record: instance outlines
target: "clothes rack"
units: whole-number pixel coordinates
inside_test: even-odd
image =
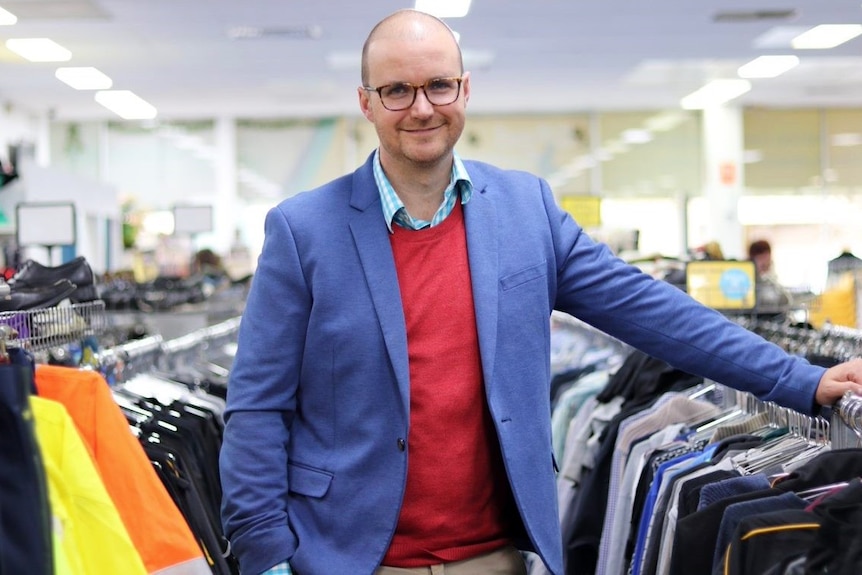
[[[555,415],[560,415],[562,435],[563,463],[557,480],[568,575],[620,575],[630,568],[640,575],[664,575],[688,572],[707,572],[716,565],[734,563],[709,552],[695,570],[685,570],[685,561],[676,565],[674,558],[693,557],[684,550],[701,544],[710,549],[724,549],[729,542],[740,543],[725,533],[718,537],[719,523],[710,520],[709,534],[693,539],[698,518],[688,518],[697,511],[697,499],[682,504],[684,481],[717,481],[735,475],[768,486],[767,478],[790,477],[797,486],[796,469],[803,469],[802,477],[811,484],[799,493],[822,493],[813,489],[827,484],[806,475],[838,458],[858,458],[862,444],[862,396],[849,396],[813,416],[761,400],[752,395],[707,380],[688,390],[660,391],[655,401],[623,410],[629,398],[598,394],[583,402],[574,413],[563,413],[559,405],[551,404]],[[862,355],[862,332],[829,325],[822,329],[784,323],[768,318],[740,317],[733,320],[790,352],[827,367]],[[666,423],[670,408],[681,409],[683,399],[689,403],[704,400],[713,405],[714,413],[684,420],[682,410],[676,415],[682,423]],[[647,374],[640,365],[629,361],[635,351],[615,375],[629,371],[630,378]],[[723,461],[726,451],[714,460],[712,451],[721,445],[734,445],[735,454]],[[566,391],[582,388],[587,381],[580,375]],[[539,561],[530,563],[530,575],[544,573]],[[798,548],[813,553],[815,545]],[[644,390],[643,380],[635,388]],[[573,458],[572,453],[589,454]],[[653,417],[656,425],[646,423]]]
[[[99,369],[112,383],[125,381],[137,375],[154,371],[175,369],[180,365],[192,359],[199,359],[207,350],[225,345],[234,340],[240,324],[240,317],[229,319],[207,327],[195,330],[183,336],[166,340],[158,333],[144,338],[123,343],[101,351],[98,358]]]

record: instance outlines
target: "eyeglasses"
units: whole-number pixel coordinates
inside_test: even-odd
[[[364,90],[377,92],[385,109],[392,111],[401,111],[409,108],[414,104],[418,90],[422,89],[428,102],[435,106],[443,106],[451,104],[458,99],[463,77],[448,77],[431,79],[422,84],[415,84],[403,82],[389,84],[377,87],[363,86]]]

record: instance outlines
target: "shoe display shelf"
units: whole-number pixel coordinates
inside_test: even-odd
[[[97,337],[104,333],[108,325],[108,321],[104,302],[99,300],[70,304],[62,304],[57,306],[30,310],[0,312],[0,324],[12,328],[15,332],[6,344],[20,346],[34,352],[43,351],[81,341],[90,336]]]
[[[118,309],[109,299],[107,313],[110,326],[116,329],[130,328],[136,325],[144,326],[146,332],[163,336],[165,340],[177,338],[192,332],[212,326],[241,315],[244,309],[247,290],[243,285],[214,293],[205,300],[192,303],[182,303],[163,308],[155,305],[148,305],[149,302],[139,299],[125,309]]]

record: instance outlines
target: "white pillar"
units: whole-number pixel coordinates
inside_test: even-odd
[[[50,115],[46,113],[38,117],[36,121],[35,161],[38,166],[45,167],[51,165],[51,125],[52,121]]]
[[[238,214],[239,206],[236,121],[231,117],[218,117],[215,122],[215,157],[214,161],[216,188],[216,194],[213,202],[214,228],[212,236],[213,244],[206,246],[221,254],[226,254],[230,250],[239,222]]]
[[[743,114],[739,107],[717,106],[704,109],[702,129],[704,165],[703,186],[710,213],[707,224],[707,241],[718,241],[722,248],[725,257],[731,259],[747,259],[747,251],[744,246],[743,230],[738,217],[738,202],[744,190],[743,155],[744,148],[743,133]]]

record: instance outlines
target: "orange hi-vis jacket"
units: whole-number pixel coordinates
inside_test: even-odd
[[[38,395],[61,403],[65,406],[89,448],[107,490],[114,502],[131,539],[143,560],[148,573],[163,575],[211,575],[211,571],[187,522],[162,483],[140,443],[133,434],[123,413],[112,397],[108,383],[102,375],[96,372],[67,367],[37,364],[35,380]]]

